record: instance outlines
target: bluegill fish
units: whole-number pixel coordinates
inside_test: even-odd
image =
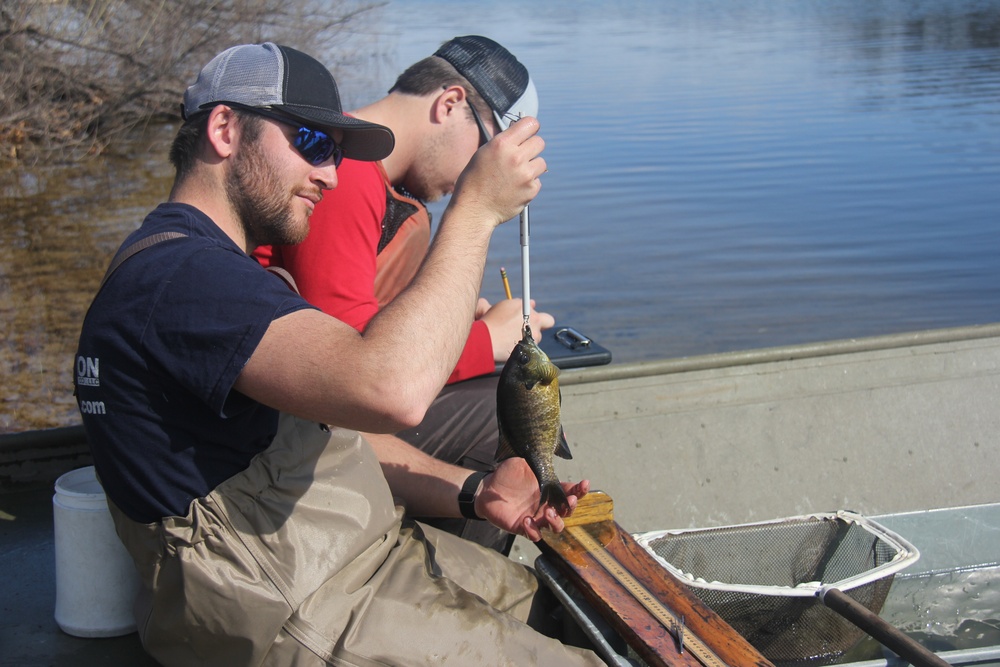
[[[522,338],[515,347],[502,370],[497,389],[497,406],[499,433],[499,444],[496,457],[497,462],[515,456],[525,458],[539,482],[542,501],[562,512],[568,511],[569,507],[567,498],[554,471],[553,456],[572,459],[560,420],[561,396],[558,381],[559,370],[533,340],[529,326],[525,325]]]

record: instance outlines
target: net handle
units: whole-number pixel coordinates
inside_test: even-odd
[[[949,663],[908,636],[835,587],[825,586],[820,589],[818,596],[825,606],[839,614],[915,667],[950,667]]]

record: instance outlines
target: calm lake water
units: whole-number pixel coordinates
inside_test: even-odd
[[[531,209],[531,295],[560,322],[574,325],[612,350],[616,361],[632,361],[999,321],[1000,308],[1000,2],[836,0],[804,2],[513,2],[473,4],[439,1],[391,2],[364,24],[374,55],[353,73],[337,73],[346,106],[353,107],[382,95],[399,71],[456,34],[484,33],[503,43],[529,67],[539,89],[548,174]],[[1,175],[0,369],[0,432],[77,423],[69,372],[80,320],[116,244],[169,189],[171,174],[164,157],[170,128],[139,143],[129,159],[112,158],[84,167]],[[517,221],[500,229],[494,237],[483,292],[491,301],[502,297],[498,267],[506,267],[516,294],[521,283]]]

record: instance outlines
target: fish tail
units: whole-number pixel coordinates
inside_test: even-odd
[[[540,499],[543,504],[546,503],[555,509],[562,515],[568,513],[570,508],[568,499],[561,485],[557,482],[550,482],[541,487],[541,492]]]

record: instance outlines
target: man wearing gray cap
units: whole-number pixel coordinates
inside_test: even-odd
[[[291,274],[303,296],[317,307],[363,331],[374,315],[409,284],[427,253],[432,228],[424,203],[451,193],[460,174],[479,148],[522,116],[537,116],[539,98],[527,68],[505,48],[487,37],[471,35],[453,38],[401,74],[387,95],[351,115],[392,128],[397,142],[391,154],[380,162],[346,160],[338,172],[339,188],[316,207],[309,236],[301,245],[258,248],[256,255],[265,266],[281,266]],[[459,359],[447,384],[418,426],[398,433],[400,439],[437,458],[478,472],[467,478],[468,492],[474,491],[483,473],[492,469],[498,444],[495,366],[505,361],[522,335],[523,314],[520,299],[504,299],[492,305],[481,299]],[[459,519],[427,519],[431,524],[508,554],[514,536],[478,519],[471,510]],[[412,450],[391,439],[374,442],[387,474],[410,466]],[[531,310],[531,326],[536,335],[554,324],[551,314]]]
[[[307,236],[313,209],[336,184],[341,159],[379,160],[392,151],[393,133],[381,125],[343,115],[335,82],[324,65],[295,49],[267,43],[232,47],[211,60],[184,96],[184,123],[169,151],[177,175],[168,201],[152,211],[116,254],[83,323],[74,370],[75,388],[94,461],[120,537],[137,565],[141,583],[135,611],[144,648],[163,665],[305,665],[438,664],[449,655],[482,664],[601,664],[595,656],[562,645],[534,630],[538,584],[528,569],[461,539],[403,518],[402,504],[414,503],[426,515],[459,516],[457,496],[468,471],[431,459],[420,469],[422,495],[411,499],[407,484],[388,483],[369,443],[357,432],[387,433],[416,424],[446,380],[463,347],[452,333],[472,316],[490,234],[536,195],[545,166],[537,122],[529,120],[498,136],[469,166],[441,223],[441,232],[409,291],[375,317],[363,334],[316,309],[248,255],[258,244],[292,244]],[[523,460],[512,459],[487,478],[472,501],[478,513],[501,527],[537,540],[542,528],[562,529],[562,518],[549,506],[538,507],[538,486]],[[574,499],[588,491],[584,482],[565,486]]]

